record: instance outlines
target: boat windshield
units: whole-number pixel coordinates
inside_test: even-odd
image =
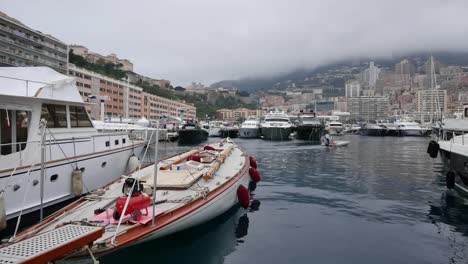
[[[273,122],[289,122],[289,120],[280,118],[269,118],[264,121]]]

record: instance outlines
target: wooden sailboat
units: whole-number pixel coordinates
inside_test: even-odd
[[[31,240],[67,226],[83,226],[95,228],[92,243],[85,241],[90,247],[80,247],[76,244],[64,242],[60,245],[62,254],[59,259],[89,258],[89,253],[98,256],[129,246],[166,236],[208,221],[220,215],[236,205],[247,208],[250,202],[249,191],[261,179],[256,169],[256,162],[228,138],[217,143],[182,153],[158,162],[157,167],[153,164],[139,169],[132,173],[117,180],[90,194],[83,197],[21,233],[11,240],[12,244],[0,248],[0,259],[11,251],[6,250],[22,243],[27,244]],[[59,250],[54,248],[43,251],[52,252]],[[97,233],[102,234],[99,238],[95,237]]]

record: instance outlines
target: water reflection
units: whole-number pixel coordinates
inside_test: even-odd
[[[248,233],[249,221],[247,214],[244,210],[236,206],[219,217],[207,223],[167,237],[124,249],[100,259],[101,263],[123,263],[123,261],[137,260],[142,263],[208,263],[223,263],[224,257],[235,250],[237,243],[242,242],[241,238],[245,238]]]

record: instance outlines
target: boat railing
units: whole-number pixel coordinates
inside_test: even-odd
[[[126,132],[105,133],[101,133],[94,135],[82,137],[72,137],[68,138],[52,139],[52,137],[48,137],[46,141],[46,145],[48,149],[49,153],[52,153],[52,145],[68,144],[71,140],[73,144],[73,152],[76,153],[76,144],[79,144],[80,142],[87,141],[92,143],[92,149],[94,153],[97,150],[96,145],[96,138],[107,137],[109,142],[116,137],[119,137],[121,142],[123,142],[124,136],[128,135],[128,140],[132,141],[137,140],[146,140],[146,131],[140,131],[136,132],[132,131],[130,134]],[[25,156],[24,151],[26,147],[30,148],[36,144],[37,144],[36,148],[40,148],[41,141],[35,140],[37,141],[24,141],[18,142],[0,143],[0,157],[13,154],[18,156],[18,162],[16,166],[21,166],[26,165],[24,160]],[[7,148],[11,151],[3,152],[1,150]],[[112,149],[112,144],[109,144],[108,149]],[[62,143],[60,141],[68,141]]]

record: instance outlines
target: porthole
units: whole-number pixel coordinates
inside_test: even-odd
[[[33,186],[35,186],[40,182],[37,180],[35,180],[32,182]]]
[[[119,140],[115,140],[115,145],[119,145]]]
[[[124,137],[122,140],[122,144],[125,144],[126,143],[126,139]]]
[[[81,167],[83,168],[80,168],[81,172],[84,172],[85,171],[85,167]]]
[[[106,167],[107,162],[102,162],[101,166],[102,168]]]
[[[58,177],[58,174],[53,174],[55,175],[50,176],[50,181],[53,182],[57,181]]]
[[[105,144],[106,147],[109,147],[110,145],[110,141],[106,141]]]
[[[13,191],[16,191],[20,189],[20,185],[16,184],[13,186]]]

